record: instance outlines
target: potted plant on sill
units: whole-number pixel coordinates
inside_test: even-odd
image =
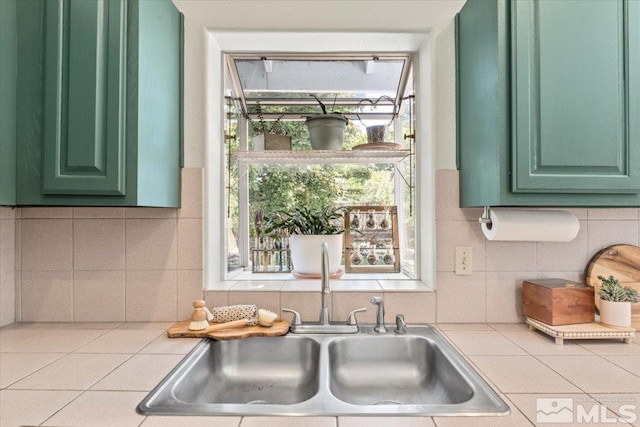
[[[243,112],[243,115],[248,122],[252,129],[257,135],[252,138],[253,149],[256,151],[275,150],[292,150],[291,136],[289,136],[287,130],[283,128],[281,120],[285,114],[279,116],[272,122],[265,120],[263,110],[259,100],[256,104],[255,112],[258,118],[257,121],[251,118],[247,112]]]
[[[314,95],[310,94],[318,103],[322,110],[322,114],[319,114],[306,117],[306,124],[309,132],[310,144],[314,150],[341,150],[343,145],[345,128],[348,123],[348,119],[341,113],[336,111],[328,112],[327,108],[324,103]]]
[[[631,303],[638,302],[639,298],[638,293],[635,289],[622,285],[619,281],[612,276],[606,278],[602,276],[597,276],[602,283],[599,290],[600,302],[600,323],[606,326],[621,327],[631,327]]]
[[[329,251],[329,270],[330,274],[338,273],[342,258],[344,223],[344,215],[348,208],[328,206],[317,208],[295,206],[289,210],[280,210],[266,214],[262,232],[265,236],[280,233],[290,236],[290,245],[293,268],[296,272],[302,275],[321,275],[321,244],[326,241]]]

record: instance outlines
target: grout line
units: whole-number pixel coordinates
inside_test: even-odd
[[[124,319],[125,323],[128,319],[127,318],[127,282],[128,284],[127,277],[127,229],[126,208],[123,214],[123,223],[124,240],[123,244],[124,244],[123,250],[124,262],[123,274],[124,286]]]
[[[64,405],[53,412],[53,413],[40,423],[37,425],[42,425],[72,403],[85,393],[87,391],[79,391],[81,392]],[[65,390],[68,391],[70,390]]]
[[[71,316],[72,322],[75,322],[75,308],[76,304],[75,297],[75,281],[76,277],[75,270],[75,245],[76,223],[74,219],[73,207],[72,209],[70,222],[71,220]]]
[[[25,375],[13,382],[1,388],[5,390],[16,384],[26,378],[32,375],[37,373],[43,369],[61,359],[70,353],[61,352],[59,353],[44,353],[47,354],[59,354],[60,356],[52,360],[44,365]],[[8,352],[2,354],[10,354],[21,353],[17,352],[13,353]],[[29,352],[25,354],[34,354]]]
[[[525,411],[518,406],[517,403],[513,402],[506,393],[502,393],[502,396],[508,401],[510,405],[509,406],[512,410],[512,414],[514,410],[516,410],[521,414],[523,418],[529,422],[532,426],[536,426],[536,421],[530,419],[525,412]],[[517,393],[508,393],[511,394],[519,394]],[[525,393],[520,393],[523,394]]]

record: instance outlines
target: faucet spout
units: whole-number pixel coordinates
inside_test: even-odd
[[[324,241],[321,246],[321,276],[322,298],[322,307],[320,313],[319,324],[305,324],[301,322],[298,314],[291,310],[282,308],[282,311],[294,312],[294,319],[290,330],[292,333],[305,334],[350,334],[357,333],[359,329],[357,322],[355,318],[355,313],[367,309],[361,309],[355,310],[349,314],[347,323],[342,325],[330,324],[329,306],[331,295],[328,255],[328,244]]]
[[[321,246],[321,277],[322,299],[322,306],[319,320],[321,325],[329,325],[330,321],[329,316],[329,308],[331,293],[328,254],[328,244],[324,241]]]

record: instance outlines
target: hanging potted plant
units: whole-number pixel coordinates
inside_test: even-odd
[[[321,275],[321,243],[326,242],[329,248],[329,273],[338,273],[342,258],[344,222],[345,207],[336,208],[332,206],[318,208],[296,207],[289,210],[282,210],[265,214],[262,233],[266,235],[289,233],[290,237],[289,241],[294,271],[302,275]]]
[[[341,150],[344,142],[344,132],[345,128],[348,123],[348,119],[341,113],[336,111],[328,112],[327,108],[323,102],[318,99],[314,94],[309,94],[318,102],[323,113],[306,117],[306,124],[309,132],[310,144],[314,150]]]
[[[602,281],[599,292],[600,300],[600,323],[606,326],[621,327],[631,327],[631,303],[638,302],[639,298],[638,293],[635,289],[621,285],[619,281],[612,276],[606,278],[598,275],[598,279]]]

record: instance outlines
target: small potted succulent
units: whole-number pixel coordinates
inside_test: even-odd
[[[262,231],[263,235],[286,234],[290,235],[290,245],[293,268],[298,273],[306,275],[319,275],[321,271],[321,243],[327,242],[329,249],[329,269],[330,275],[338,272],[342,257],[344,222],[344,215],[348,208],[328,206],[317,208],[301,207],[297,206],[289,210],[282,210],[265,214]]]
[[[623,285],[616,279],[612,275],[607,278],[601,276],[597,276],[602,283],[599,290],[600,302],[600,321],[604,326],[631,327],[631,303],[636,303],[639,299],[638,292],[634,289]]]
[[[306,124],[309,132],[310,144],[314,150],[341,150],[344,142],[344,132],[345,128],[348,123],[348,119],[341,113],[335,111],[329,112],[324,103],[314,95],[310,94],[318,103],[321,107],[322,113],[306,117]]]

